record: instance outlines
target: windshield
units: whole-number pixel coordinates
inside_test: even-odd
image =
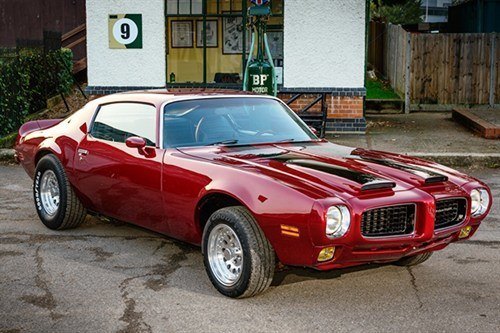
[[[282,103],[274,99],[260,98],[238,97],[234,98],[222,98],[200,99],[170,103],[165,106],[164,112],[163,135],[164,147],[183,147],[217,145],[240,145],[260,143],[295,142],[316,140],[317,138],[305,124],[291,111]]]

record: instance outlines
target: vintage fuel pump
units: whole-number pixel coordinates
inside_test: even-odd
[[[248,28],[251,32],[251,44],[249,52],[249,56],[247,61],[243,83],[243,90],[263,94],[277,96],[277,83],[273,61],[267,38],[267,22],[271,14],[271,10],[268,4],[271,0],[250,0],[255,5],[248,9],[248,15],[249,19]],[[254,52],[257,44],[257,55],[254,59]],[[267,58],[265,60],[264,51]]]

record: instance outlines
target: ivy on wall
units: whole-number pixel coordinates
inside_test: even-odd
[[[61,93],[65,94],[69,92],[73,83],[72,72],[72,52],[68,48],[45,53],[38,49],[21,49],[15,56],[2,59],[0,63],[0,136],[16,131],[23,122],[28,114],[33,113],[45,108],[47,98]]]

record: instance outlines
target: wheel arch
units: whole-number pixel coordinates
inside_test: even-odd
[[[35,167],[37,166],[39,161],[44,157],[50,154],[55,155],[56,155],[52,150],[45,148],[44,149],[40,149],[36,154],[34,159],[34,163]]]
[[[206,193],[201,197],[196,206],[195,213],[195,220],[201,236],[205,226],[208,220],[213,213],[218,210],[227,207],[238,206],[242,206],[250,210],[243,202],[242,200],[229,193],[222,191],[215,190]]]
[[[62,149],[56,143],[56,142],[50,139],[46,139],[39,144],[37,148],[37,151],[35,155],[34,162],[35,168],[38,163],[40,159],[46,155],[51,154],[55,155],[61,162],[63,161],[62,154],[63,156]]]

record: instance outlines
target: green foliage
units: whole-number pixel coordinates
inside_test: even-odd
[[[367,94],[366,99],[393,100],[399,100],[400,98],[394,91],[389,84],[375,79],[371,79],[367,78],[366,83]]]
[[[0,64],[0,136],[13,132],[24,122],[26,116],[46,107],[47,98],[60,93],[69,93],[73,82],[71,73],[72,69],[72,51],[65,49],[44,53],[36,49],[22,49],[15,57],[2,57]]]
[[[421,0],[372,0],[371,7],[371,17],[375,20],[379,20],[395,24],[414,24],[422,22]]]
[[[28,112],[30,104],[27,94],[29,83],[29,75],[21,69],[23,65],[23,59],[14,58],[14,60],[3,64],[0,68],[0,135],[4,135],[13,131],[20,125],[23,123],[24,119]]]
[[[15,132],[0,138],[0,148],[13,148],[17,135],[17,133]]]

